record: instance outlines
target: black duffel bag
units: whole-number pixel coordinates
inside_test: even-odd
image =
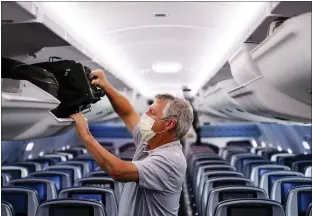
[[[3,78],[7,78],[19,80],[26,80],[37,86],[42,89],[56,98],[58,98],[58,94],[59,84],[53,73],[39,67],[33,66],[34,65],[29,65],[19,61],[3,57],[2,56],[1,65],[1,77]]]
[[[80,63],[70,60],[64,60],[52,61],[57,57],[51,57],[49,61],[50,62],[46,62],[34,64],[34,66],[42,68],[47,70],[53,73],[58,82],[60,86],[58,90],[58,99],[62,102],[56,109],[52,111],[58,118],[66,118],[70,115],[75,113],[80,112],[90,107],[92,103],[95,103],[101,99],[105,95],[104,91],[91,84],[90,76],[91,70],[87,67],[85,67]]]

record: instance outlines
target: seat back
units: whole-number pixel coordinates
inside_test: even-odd
[[[11,179],[11,175],[7,173],[1,173],[1,186],[6,186]]]
[[[37,209],[39,205],[37,192],[33,189],[16,187],[3,187],[1,190],[1,200],[10,203],[13,207],[14,211],[16,215],[20,215],[31,216],[35,215]]]
[[[84,178],[78,179],[76,180],[74,186],[94,187],[108,188],[113,190],[116,198],[118,203],[119,201],[122,189],[122,184],[119,182],[114,181],[112,178],[108,177],[86,177],[88,178]]]
[[[194,173],[194,181],[193,179],[194,184],[193,187],[196,188],[199,186],[200,180],[201,177],[203,173],[206,173],[214,171],[236,171],[235,167],[233,167],[229,165],[206,165],[199,167],[199,168],[197,173]]]
[[[243,177],[243,174],[235,171],[214,171],[212,172],[204,173],[201,178],[200,181],[199,187],[197,188],[196,195],[197,197],[201,197],[202,191],[203,193],[204,184],[207,180],[215,178],[226,177]],[[199,206],[199,204],[196,205]]]
[[[88,162],[83,161],[69,160],[71,161],[62,162],[64,163],[60,163],[58,164],[71,165],[75,166],[80,167],[82,175],[85,176],[86,174],[90,172],[90,168]]]
[[[55,154],[65,156],[66,158],[66,160],[72,160],[74,157],[74,155],[70,153],[66,152],[55,152]]]
[[[219,203],[226,200],[230,200],[244,198],[252,198],[267,199],[268,197],[264,190],[256,187],[248,186],[238,186],[236,187],[221,187],[213,189],[210,194],[208,199],[208,203],[206,206],[206,213],[208,213],[208,215],[206,216],[214,216],[214,213],[216,208],[218,204]]]
[[[45,158],[50,158],[56,161],[56,163],[63,162],[67,161],[67,160],[66,156],[58,154],[48,154],[41,156]]]
[[[93,171],[95,172],[90,172],[86,174],[86,177],[109,177],[108,173],[107,173],[103,171]]]
[[[245,163],[245,165],[243,171],[245,177],[247,178],[251,178],[251,172],[254,167],[260,165],[274,164],[276,163],[266,160],[262,160],[254,159],[256,160],[251,160]]]
[[[92,171],[94,171],[96,169],[97,165],[95,161],[91,156],[87,155],[82,155],[80,156],[76,158],[75,157],[75,161],[80,161],[87,162],[89,166],[89,170]]]
[[[307,212],[305,216],[312,216],[312,203],[310,203],[309,208],[308,206]]]
[[[270,160],[271,156],[278,153],[286,153],[288,152],[284,150],[280,151],[277,149],[263,149],[262,151],[261,149],[262,154],[261,156],[266,160]]]
[[[305,171],[305,176],[308,177],[312,177],[312,166],[308,167],[307,167]]]
[[[81,199],[92,200],[96,200],[100,202],[105,206],[105,210],[108,216],[117,216],[118,208],[118,204],[113,189],[94,187],[95,188],[89,187],[73,187],[75,188],[70,188],[62,190],[59,194],[58,198],[68,198]]]
[[[51,158],[43,157],[36,157],[38,158],[28,159],[27,161],[40,163],[43,170],[45,167],[52,166],[57,162]]]
[[[218,155],[210,153],[211,154],[204,153],[200,153],[202,154],[196,155],[190,159],[189,163],[188,161],[189,166],[189,170],[187,170],[192,172],[194,171],[196,162],[214,160],[222,160]]]
[[[55,200],[51,200],[44,203],[40,205],[37,211],[36,216],[60,216],[64,215],[87,216],[106,216],[106,214],[103,205],[96,201],[85,200],[75,199],[57,199]]]
[[[236,167],[237,171],[242,172],[243,170],[243,168],[248,161],[256,159],[263,160],[263,158],[261,156],[249,153],[241,153],[234,155],[231,159],[231,165],[235,167]]]
[[[54,171],[41,171],[39,172],[32,173],[28,176],[30,177],[44,179],[50,180],[54,182],[56,186],[56,188],[58,192],[65,188],[71,187],[71,179],[69,174],[67,173],[60,172]]]
[[[238,200],[230,200],[224,201],[218,204],[216,208],[215,216],[240,216],[244,215],[261,216],[285,216],[285,213],[281,204],[275,201],[270,200],[266,199],[240,199]]]
[[[296,156],[294,154],[284,153],[275,153],[277,154],[273,154],[270,159],[270,160],[274,162],[278,162],[279,159],[284,157],[291,156]]]
[[[77,166],[65,165],[55,165],[53,166],[52,166],[44,168],[44,171],[56,171],[60,172],[67,173],[70,175],[72,184],[74,184],[75,180],[81,178],[82,176],[80,168],[76,167]]]
[[[288,193],[292,188],[300,186],[311,186],[312,184],[312,179],[303,177],[302,178],[288,177],[287,178],[279,179],[274,182],[272,187],[271,194],[271,199],[280,202],[284,207],[286,204],[286,202]]]
[[[88,173],[90,172],[89,166],[87,162],[82,161],[78,161],[70,160],[72,161],[68,161],[55,164],[58,165],[64,165],[75,166],[79,168],[81,172],[82,176],[84,176]]]
[[[1,171],[2,173],[6,173],[10,174],[11,178],[11,179],[15,179],[24,178],[28,176],[28,171],[25,167],[15,166],[3,166],[1,167]]]
[[[259,146],[255,147],[254,147],[250,149],[250,152],[254,154],[257,154],[260,150],[265,149],[265,147]]]
[[[305,216],[307,213],[308,208],[310,203],[312,203],[312,184],[311,186],[301,187],[296,187],[290,190],[288,193],[285,211],[287,216],[297,215],[298,216]]]
[[[16,166],[25,167],[28,171],[30,173],[37,172],[35,171],[39,171],[43,168],[41,168],[41,164],[36,162],[18,162],[13,164]]]
[[[246,153],[248,153],[248,149],[242,148],[230,148],[232,149],[228,149],[223,152],[222,156],[223,160],[224,158],[225,160],[230,162],[232,157],[237,154]]]
[[[308,160],[296,161],[292,163],[291,168],[292,170],[297,171],[303,173],[305,173],[305,168],[311,166],[312,162],[312,157],[311,160]]]
[[[208,197],[210,193],[212,190],[213,189],[220,187],[229,186],[254,186],[254,183],[249,179],[244,178],[240,177],[222,177],[220,178],[208,179],[204,184],[203,192],[201,196],[201,203],[199,207],[201,209],[202,215],[206,215],[206,206],[208,201]]]
[[[276,165],[270,164],[268,165],[260,165],[253,167],[252,171],[251,172],[251,180],[253,180],[256,186],[258,186],[260,181],[261,176],[265,173],[269,172],[280,171],[290,171],[290,168],[286,166],[282,165]]]
[[[285,178],[290,177],[303,177],[303,174],[298,172],[288,171],[274,171],[276,172],[271,172],[265,173],[261,176],[260,180],[259,187],[265,190],[269,197],[271,198],[271,192],[273,184],[277,179]]]
[[[3,201],[1,203],[1,216],[15,216],[14,208],[13,207],[10,203]]]
[[[251,142],[249,141],[251,140],[241,140],[237,141],[228,141],[226,144],[227,147],[231,146],[240,147],[244,147],[251,148],[252,146]]]
[[[52,181],[44,179],[28,178],[24,178],[26,179],[18,179],[10,181],[8,185],[11,186],[15,186],[19,187],[30,188],[36,190],[38,194],[39,202],[41,203],[47,200],[55,199],[57,196],[57,192],[55,184]]]

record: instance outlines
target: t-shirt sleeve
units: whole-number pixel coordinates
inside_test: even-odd
[[[139,186],[148,189],[152,190],[163,191],[168,187],[169,179],[171,172],[171,163],[164,157],[160,155],[153,155],[141,161],[132,161],[132,162],[136,167],[138,171],[139,177]]]
[[[140,124],[137,124],[132,133],[133,138],[135,146],[138,147],[139,144],[142,143],[142,136],[140,132],[139,125]]]

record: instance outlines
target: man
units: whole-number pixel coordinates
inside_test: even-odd
[[[119,216],[176,216],[179,209],[179,200],[182,189],[182,183],[184,179],[186,170],[186,161],[182,151],[182,147],[179,141],[187,132],[192,124],[193,118],[192,108],[187,101],[172,96],[167,94],[158,95],[153,103],[146,112],[140,117],[134,110],[128,100],[108,83],[105,77],[104,72],[100,70],[95,70],[90,75],[96,79],[91,82],[104,90],[115,111],[124,122],[129,131],[133,134],[134,142],[137,148],[132,162],[127,162],[122,160],[110,153],[101,146],[90,133],[88,129],[87,122],[83,115],[77,114],[70,116],[75,120],[77,133],[89,152],[94,158],[102,169],[108,173],[116,181],[126,182],[123,189],[119,205]]]
[[[190,97],[189,94],[189,92],[192,90],[185,86],[182,88],[185,99],[189,101],[191,106],[192,106],[193,114],[193,119],[194,117],[192,124],[194,130],[196,134],[196,138],[195,145],[200,145],[201,143],[200,129],[199,118],[198,114],[196,110],[193,105],[194,99],[194,97]]]

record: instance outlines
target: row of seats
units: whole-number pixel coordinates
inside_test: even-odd
[[[289,154],[285,151],[271,148],[258,147],[254,148],[250,145],[241,144],[237,142],[229,145],[219,150],[218,153],[213,153],[209,147],[201,146],[192,146],[187,155],[188,170],[184,187],[185,195],[190,201],[189,204],[194,215],[207,216],[239,216],[243,214],[257,216],[278,216],[282,215],[291,216],[311,216],[312,212],[308,209],[312,202],[312,180],[311,176],[312,160],[312,154],[302,155]]]
[[[77,215],[98,216],[117,216],[118,212],[118,206],[123,184],[115,181],[99,168],[96,163],[84,148],[75,147],[65,150],[59,150],[48,153],[39,157],[16,163],[2,166],[2,188],[1,192],[2,196],[2,215],[29,216],[38,216],[42,215],[49,216],[63,215],[70,213]],[[132,146],[129,146],[129,150],[125,149],[119,157],[123,158],[131,161],[134,153]]]

